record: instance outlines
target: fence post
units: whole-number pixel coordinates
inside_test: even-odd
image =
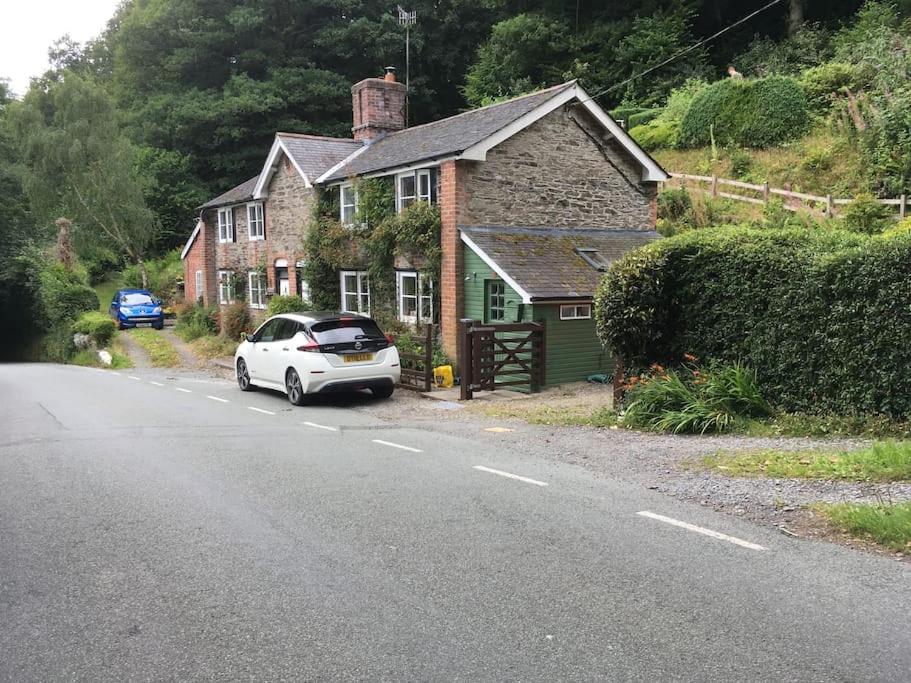
[[[424,392],[431,392],[434,376],[434,370],[432,366],[433,360],[433,343],[432,324],[427,323],[425,328],[424,351]]]
[[[718,177],[715,175],[713,175],[711,181],[711,197],[716,198],[718,194]]]
[[[469,332],[470,327],[473,322],[471,319],[460,319],[459,324],[459,349],[460,397],[461,400],[471,400],[473,394],[471,386],[473,381],[471,369],[472,365],[471,335]]]
[[[770,194],[770,187],[768,182],[764,182],[762,191],[763,195],[763,202],[767,204],[769,202]]]
[[[904,220],[906,215],[907,201],[907,197],[904,193],[900,197],[900,206],[899,210],[900,216],[900,220]]]
[[[826,207],[825,214],[827,218],[832,218],[834,215],[834,200],[832,194],[826,194]]]

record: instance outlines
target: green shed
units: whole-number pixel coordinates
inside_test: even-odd
[[[464,317],[482,321],[487,324],[523,322],[546,322],[545,383],[550,386],[582,380],[594,373],[612,374],[614,366],[609,352],[602,347],[595,330],[593,298],[602,274],[609,264],[627,252],[658,238],[655,231],[626,230],[460,226],[464,254]]]

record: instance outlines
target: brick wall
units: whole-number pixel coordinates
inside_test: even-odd
[[[469,164],[466,177],[468,201],[459,223],[482,225],[654,229],[653,199],[656,195],[656,183],[641,183],[641,166],[615,142],[606,143],[603,150],[596,141],[603,135],[588,113],[576,107],[565,111],[559,108],[488,152],[486,161]]]
[[[203,224],[184,261],[185,299],[189,302],[195,302],[201,297],[205,306],[216,303],[214,268],[214,242],[211,229]],[[201,271],[203,275],[203,287],[197,292],[196,283],[196,271]]]
[[[442,250],[441,267],[440,302],[441,341],[445,352],[454,361],[458,356],[458,320],[463,314],[463,254],[460,237],[457,227],[461,222],[461,212],[467,200],[465,182],[466,170],[464,164],[454,161],[444,161],[440,167],[438,190],[438,198],[441,215],[441,246]]]
[[[296,293],[296,278],[295,263],[305,255],[304,242],[314,200],[314,189],[308,187],[284,154],[279,161],[279,167],[268,188],[268,197],[264,200],[265,240],[249,240],[246,202],[235,206],[235,242],[217,244],[217,209],[208,210],[205,215],[206,224],[214,235],[215,270],[228,270],[245,273],[265,265],[267,276],[267,288],[277,291],[278,287],[275,277],[275,263],[277,259],[285,259],[288,264],[290,292]],[[245,274],[243,287],[247,287]],[[213,302],[217,300],[217,296],[213,296]]]

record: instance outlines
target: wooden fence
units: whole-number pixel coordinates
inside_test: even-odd
[[[433,372],[433,325],[425,324],[422,336],[416,338],[416,352],[399,350],[399,354],[401,370],[401,386],[420,390],[426,392],[431,391],[434,379]]]
[[[765,205],[774,197],[782,198],[784,208],[791,211],[805,211],[831,217],[837,216],[841,207],[853,203],[853,198],[836,198],[831,195],[821,196],[770,187],[768,183],[757,184],[717,177],[676,173],[669,174],[676,181],[675,185],[685,189],[691,183],[711,197],[719,197],[759,205]],[[908,206],[907,196],[903,194],[898,199],[877,199],[878,203],[891,207],[897,207],[896,217],[900,220],[906,218]],[[721,188],[731,188],[738,191],[726,191]],[[669,185],[674,181],[668,181],[665,185]]]

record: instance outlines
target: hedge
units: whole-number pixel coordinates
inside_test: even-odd
[[[116,330],[116,325],[112,318],[106,314],[99,311],[89,311],[82,314],[72,325],[72,332],[77,333],[85,334],[92,338],[92,339],[99,348],[106,346],[112,338]]]
[[[810,413],[885,414],[894,417],[911,417],[911,327],[911,234],[901,234],[891,238],[865,236],[841,231],[725,229],[687,232],[634,251],[615,263],[603,279],[595,299],[599,335],[614,353],[622,355],[634,368],[656,363],[680,363],[685,353],[695,354],[701,361],[740,362],[755,369],[762,393],[781,409]]]
[[[803,90],[795,79],[786,76],[752,80],[728,79],[716,82],[696,95],[682,121],[678,144],[685,147],[708,146],[713,136],[718,145],[734,144],[742,147],[763,148],[803,136],[809,126],[810,120],[808,103]]]
[[[275,295],[270,298],[267,307],[267,316],[272,316],[285,313],[291,313],[304,312],[312,310],[312,306],[298,295]]]

